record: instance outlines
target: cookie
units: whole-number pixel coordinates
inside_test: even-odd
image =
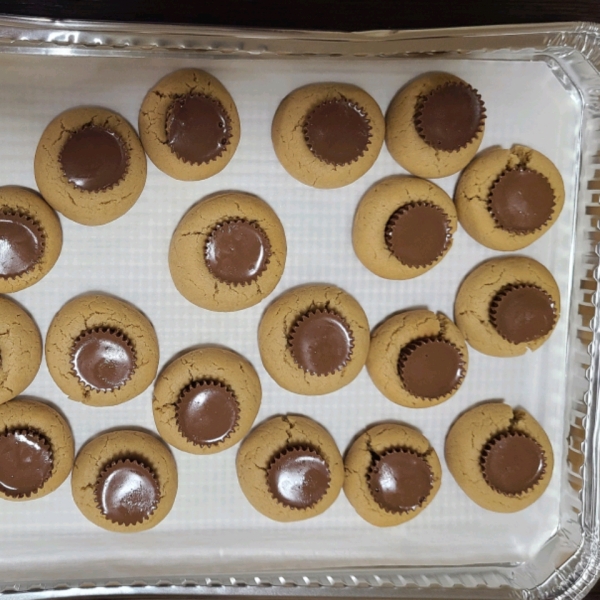
[[[159,359],[158,340],[152,324],[137,308],[122,300],[102,294],[88,294],[74,298],[64,305],[52,320],[46,338],[46,360],[50,374],[60,389],[71,399],[92,406],[110,406],[122,403],[142,393],[153,381],[157,371]]]
[[[394,403],[411,408],[427,408],[444,402],[454,395],[463,383],[468,367],[468,350],[462,334],[453,322],[441,313],[434,313],[428,310],[411,310],[392,315],[374,330],[366,364],[369,375],[379,391]]]
[[[268,204],[256,196],[240,192],[222,192],[210,196],[193,206],[182,219],[172,237],[169,253],[169,268],[176,288],[187,300],[200,307],[215,311],[236,311],[255,305],[271,293],[278,283],[283,273],[287,252],[285,233],[278,217]]]
[[[275,152],[282,165],[290,175],[305,184],[317,188],[336,188],[345,186],[357,180],[369,170],[379,155],[383,142],[385,129],[384,118],[378,105],[370,95],[357,86],[340,83],[316,83],[299,88],[289,94],[279,105],[272,123],[272,139]]]
[[[428,181],[413,177],[393,176],[380,181],[367,191],[358,206],[354,219],[352,238],[355,253],[365,267],[380,277],[397,280],[411,279],[428,271],[441,261],[451,248],[457,225],[457,216],[453,201],[442,189]]]
[[[395,526],[413,519],[431,503],[440,488],[442,475],[441,465],[434,449],[426,438],[414,428],[394,423],[381,423],[368,429],[353,442],[345,457],[345,469],[344,492],[349,501],[360,516],[373,525],[381,527]]]
[[[519,511],[534,503],[544,492],[550,481],[553,469],[553,453],[549,439],[540,424],[526,410],[513,408],[501,402],[492,402],[473,407],[459,417],[448,432],[445,445],[445,455],[448,468],[462,490],[478,505],[488,510],[507,513]]]
[[[34,164],[36,182],[43,197],[53,208],[71,220],[84,225],[101,225],[114,220],[126,213],[135,203],[143,191],[146,179],[146,156],[134,129],[121,115],[100,107],[79,107],[65,111],[50,122],[43,133],[37,147]]]
[[[139,112],[139,128],[141,141],[149,158],[161,171],[178,180],[193,181],[202,180],[212,176],[224,169],[234,155],[240,140],[240,122],[236,106],[231,96],[219,80],[204,71],[190,68],[176,71],[164,77],[146,94]]]
[[[260,407],[262,394],[260,381],[254,368],[245,358],[230,350],[217,347],[204,347],[186,353],[172,361],[162,372],[156,382],[153,399],[153,413],[158,432],[165,441],[180,450],[194,454],[213,454],[224,450],[238,443],[251,428]]]
[[[23,392],[33,381],[40,367],[42,358],[42,339],[38,327],[26,310],[14,301],[4,297],[0,297],[0,404],[4,403]]]
[[[274,520],[284,522],[304,520],[321,514],[332,505],[340,493],[344,479],[343,460],[333,438],[322,426],[308,417],[292,415],[274,417],[261,424],[244,440],[237,455],[236,466],[239,483],[245,496],[257,511]]]
[[[454,307],[455,321],[467,342],[478,351],[491,356],[505,357],[522,355],[528,350],[536,350],[549,338],[557,323],[560,315],[560,292],[552,274],[542,265],[533,259],[525,257],[503,257],[485,261],[468,274],[459,288]]]
[[[165,518],[172,508],[177,494],[178,478],[176,463],[167,446],[155,436],[139,430],[127,430],[123,429],[102,434],[87,443],[79,452],[75,460],[71,482],[73,499],[84,516],[96,525],[110,531],[132,533],[153,528]]]
[[[512,251],[524,248],[539,238],[555,223],[564,205],[565,193],[562,177],[556,167],[546,156],[526,146],[514,145],[509,149],[495,148],[489,149],[471,163],[461,175],[455,191],[456,208],[461,225],[476,241],[489,248],[502,251]]]
[[[0,192],[0,293],[10,293],[22,290],[38,282],[53,268],[61,252],[63,239],[59,218],[51,207],[34,191],[16,186],[2,186]]]
[[[449,176],[461,170],[473,159],[482,142],[485,126],[485,114],[484,103],[476,90],[460,78],[449,73],[435,72],[423,75],[412,81],[398,92],[390,104],[386,116],[386,145],[391,155],[401,166],[414,175],[425,178],[437,178]]]
[[[329,393],[348,385],[359,373],[365,363],[369,349],[369,326],[366,314],[356,300],[349,294],[336,286],[327,284],[312,284],[298,287],[288,290],[273,302],[266,310],[259,325],[258,334],[259,349],[264,367],[271,376],[281,387],[298,394],[317,395]]]
[[[69,425],[62,415],[45,403],[26,399],[15,399],[0,405],[0,478],[0,498],[11,501],[23,501],[37,499],[54,492],[66,479],[72,470],[74,453],[74,439]]]

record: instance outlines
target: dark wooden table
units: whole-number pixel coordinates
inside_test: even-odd
[[[490,25],[499,24],[569,21],[589,21],[600,22],[600,0],[332,0],[207,0],[0,0],[0,14],[68,19],[161,22],[221,26],[359,31],[373,29],[396,29]],[[600,600],[600,584],[587,596],[592,600]]]

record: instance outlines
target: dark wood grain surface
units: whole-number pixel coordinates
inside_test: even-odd
[[[111,21],[134,21],[244,27],[308,29],[355,31],[364,30],[472,26],[519,23],[532,23],[566,21],[600,21],[600,0],[479,0],[475,1],[453,0],[283,0],[136,0],[0,0],[0,13],[13,15],[59,19],[83,19]],[[587,596],[591,600],[600,600],[600,584]]]

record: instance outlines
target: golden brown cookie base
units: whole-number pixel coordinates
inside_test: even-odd
[[[448,82],[465,82],[452,74],[440,72],[434,72],[420,76],[399,91],[391,102],[386,115],[386,145],[391,155],[401,166],[414,175],[425,178],[437,178],[449,176],[461,170],[470,162],[477,152],[481,144],[484,132],[483,128],[469,144],[457,151],[451,152],[438,150],[428,145],[419,135],[414,124],[414,116],[417,103],[421,96]]]
[[[317,83],[304,86],[293,91],[282,101],[277,110],[272,123],[272,139],[275,152],[282,165],[290,175],[305,184],[317,188],[339,188],[354,182],[368,171],[377,159],[383,143],[385,127],[383,114],[374,99],[362,89],[354,85],[338,83]],[[350,100],[362,108],[370,120],[371,134],[370,143],[363,155],[356,161],[343,166],[331,165],[321,160],[312,153],[305,141],[303,130],[305,118],[310,111],[323,102],[336,99]]]
[[[8,430],[25,429],[30,428],[43,436],[50,444],[53,456],[53,468],[49,478],[38,491],[21,498],[8,496],[0,491],[0,497],[6,500],[18,502],[37,499],[47,495],[54,491],[65,481],[72,469],[74,454],[74,442],[72,433],[69,425],[62,415],[45,403],[32,400],[18,398],[5,403],[0,406],[0,434]]]
[[[57,211],[75,222],[86,225],[101,225],[114,220],[126,213],[135,203],[144,189],[146,178],[146,155],[134,129],[121,115],[99,107],[78,107],[66,111],[54,118],[43,132],[36,151],[34,165],[36,182],[44,199]],[[89,124],[107,128],[119,135],[125,144],[129,155],[129,163],[127,171],[123,179],[111,188],[95,192],[88,192],[70,183],[64,174],[59,159],[60,153],[70,134]]]
[[[42,358],[42,340],[38,327],[26,310],[14,301],[4,297],[0,297],[0,404],[8,401],[21,393],[31,384],[39,369]]]
[[[364,266],[377,275],[386,279],[401,280],[414,278],[430,270],[442,260],[452,246],[452,239],[450,239],[444,253],[428,266],[412,267],[401,263],[392,253],[387,244],[385,236],[386,225],[394,212],[403,206],[416,202],[427,202],[440,208],[446,215],[451,235],[456,232],[457,216],[453,201],[442,189],[428,181],[414,177],[392,176],[377,183],[366,192],[358,206],[354,219],[352,237],[355,253]]]
[[[200,307],[215,311],[236,311],[255,305],[272,292],[279,282],[285,266],[287,251],[285,233],[278,217],[268,204],[256,196],[240,192],[219,192],[208,197],[193,206],[185,215],[174,232],[169,249],[169,267],[174,283],[178,290],[187,300]],[[220,281],[209,271],[204,258],[207,239],[216,224],[236,218],[255,222],[267,235],[271,248],[271,254],[266,270],[262,272],[256,280],[246,285],[234,285]]]
[[[459,485],[468,496],[479,505],[488,510],[507,513],[521,510],[532,504],[543,494],[551,479],[554,464],[551,444],[546,434],[538,422],[523,409],[514,409],[500,402],[492,402],[476,406],[461,415],[452,426],[447,436],[445,446],[445,455],[448,468]],[[540,480],[534,488],[518,496],[508,496],[496,491],[488,485],[483,476],[480,465],[480,454],[487,442],[498,434],[507,430],[524,433],[540,444],[545,453],[546,469]]]
[[[349,501],[360,516],[373,525],[381,527],[395,526],[415,518],[432,502],[441,485],[442,471],[436,452],[425,437],[414,428],[394,423],[384,423],[369,428],[354,441],[345,457],[345,469],[344,492]],[[376,502],[370,490],[367,475],[373,459],[372,453],[380,454],[392,448],[402,448],[411,450],[422,456],[430,467],[432,474],[432,489],[422,505],[412,511],[397,513],[387,512]]]
[[[503,338],[489,320],[489,305],[500,289],[509,284],[529,284],[537,286],[549,294],[555,304],[556,322],[560,316],[560,292],[552,274],[542,265],[533,259],[525,257],[503,257],[486,261],[471,271],[463,281],[457,295],[454,308],[455,322],[469,344],[478,351],[491,356],[505,357],[522,355],[528,350],[536,350],[550,337],[554,329],[544,336],[534,341],[514,344]]]
[[[321,425],[306,417],[294,415],[287,415],[272,418],[258,426],[243,442],[237,455],[236,466],[239,483],[244,494],[253,507],[264,515],[276,521],[287,522],[304,520],[321,514],[332,505],[340,493],[344,479],[343,460],[333,438]],[[320,501],[313,506],[305,509],[292,508],[277,502],[269,491],[265,471],[273,456],[286,447],[295,445],[308,445],[318,451],[328,464],[331,478],[329,488]]]
[[[238,443],[252,427],[261,403],[262,392],[259,378],[251,364],[243,357],[230,350],[214,347],[205,347],[188,352],[174,360],[165,368],[157,379],[153,399],[153,413],[158,432],[165,441],[180,450],[194,454],[212,454],[223,451]],[[229,388],[234,394],[239,405],[239,419],[237,427],[227,438],[216,444],[202,446],[195,444],[182,435],[178,427],[176,405],[182,390],[193,381],[211,380],[220,382]]]
[[[157,371],[159,359],[158,341],[152,324],[138,309],[125,301],[101,294],[89,294],[76,297],[62,307],[51,322],[46,339],[45,355],[49,371],[56,384],[71,399],[92,406],[110,406],[122,403],[133,398],[143,392],[153,381]],[[132,343],[136,354],[136,368],[131,378],[119,388],[111,391],[100,391],[85,386],[76,375],[70,363],[72,344],[83,331],[97,327],[108,327],[122,331]]]
[[[436,313],[426,310],[413,310],[392,315],[373,331],[367,363],[367,369],[373,382],[382,394],[397,404],[412,408],[425,408],[441,404],[453,396],[461,386],[439,398],[429,399],[412,395],[405,387],[398,373],[398,360],[401,350],[412,341],[419,338],[440,336],[455,345],[462,355],[464,362],[464,374],[468,369],[468,350],[462,334],[453,322],[441,313]]]
[[[365,363],[369,349],[369,341],[370,337],[368,320],[362,308],[351,295],[335,286],[326,284],[314,284],[293,288],[287,291],[278,298],[267,308],[259,325],[258,333],[259,349],[264,366],[273,379],[282,387],[293,392],[306,395],[317,395],[329,393],[348,385],[359,373]],[[344,318],[352,332],[354,339],[354,345],[350,359],[342,369],[330,375],[319,376],[305,372],[295,362],[289,347],[288,335],[299,316],[311,309],[326,306],[335,311]]]
[[[555,222],[563,208],[565,196],[564,185],[560,174],[552,162],[542,154],[525,146],[513,145],[510,149],[494,148],[485,151],[468,166],[462,174],[456,188],[455,195],[456,208],[460,223],[475,240],[489,248],[502,251],[512,251],[522,249],[540,238]],[[504,230],[497,224],[488,209],[488,199],[493,185],[506,169],[525,168],[536,171],[546,177],[555,193],[555,206],[551,217],[548,222],[536,231],[524,235]]]
[[[118,430],[100,435],[83,446],[76,457],[71,482],[73,498],[77,506],[86,518],[96,525],[110,531],[130,533],[146,530],[152,528],[162,521],[170,511],[175,500],[178,484],[176,463],[167,446],[160,440],[154,436],[144,432],[135,430]],[[143,522],[130,525],[122,525],[108,520],[102,513],[96,504],[94,492],[95,483],[100,473],[107,465],[115,460],[134,456],[151,468],[158,481],[160,497],[159,503],[155,511]]]
[[[233,99],[218,79],[203,71],[196,69],[181,69],[162,78],[147,94],[140,109],[139,118],[139,131],[143,146],[150,159],[161,171],[178,180],[193,181],[202,180],[212,176],[224,169],[233,156],[239,143],[241,133],[239,116]],[[215,159],[203,164],[186,163],[173,152],[167,142],[166,120],[168,110],[174,99],[189,94],[202,94],[217,99],[224,107],[230,117],[231,136],[228,144],[222,154]]]
[[[63,239],[60,221],[54,210],[48,205],[40,195],[31,190],[16,186],[2,186],[0,190],[0,213],[4,209],[25,213],[34,219],[43,231],[45,235],[45,248],[40,260],[27,272],[13,278],[6,278],[0,277],[0,293],[10,293],[22,290],[38,282],[50,271],[55,264],[61,252]]]

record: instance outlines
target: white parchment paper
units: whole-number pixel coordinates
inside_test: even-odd
[[[414,76],[430,70],[449,70],[475,85],[485,100],[488,116],[482,148],[523,143],[541,151],[557,164],[566,184],[566,205],[557,223],[548,234],[521,253],[543,262],[554,274],[567,303],[580,107],[577,98],[564,88],[545,62],[418,60],[269,60],[59,57],[0,55],[0,183],[34,187],[33,158],[38,139],[47,123],[62,110],[88,103],[115,109],[137,126],[137,112],[145,93],[161,76],[184,65],[207,69],[224,83],[238,104],[243,136],[235,157],[223,172],[206,181],[189,183],[172,180],[150,164],[146,188],[132,211],[114,223],[91,229],[63,219],[64,249],[56,266],[42,282],[14,296],[32,312],[44,336],[53,315],[71,296],[98,289],[127,299],[144,311],[155,325],[160,341],[161,367],[178,352],[195,344],[216,343],[232,347],[254,363],[265,391],[257,423],[274,414],[289,412],[308,414],[329,429],[343,453],[356,433],[371,423],[391,418],[417,426],[435,446],[444,468],[441,490],[430,507],[415,520],[396,528],[378,529],[359,519],[343,494],[326,514],[305,522],[280,525],[260,515],[247,503],[237,483],[234,466],[237,447],[215,456],[197,457],[174,450],[180,477],[179,493],[171,514],[155,530],[133,535],[110,533],[91,525],[74,506],[68,481],[52,495],[32,503],[0,503],[0,581],[39,580],[86,580],[131,577],[153,580],[168,576],[350,566],[464,564],[521,561],[536,553],[558,528],[564,446],[566,327],[567,306],[551,340],[534,354],[514,359],[495,359],[471,350],[468,377],[456,396],[440,406],[420,411],[396,406],[378,392],[364,370],[352,385],[324,397],[305,397],[286,392],[271,380],[260,363],[256,338],[257,324],[268,301],[288,288],[305,282],[330,282],[345,288],[361,302],[373,327],[393,311],[422,305],[452,315],[454,296],[464,275],[480,261],[499,254],[478,245],[460,228],[448,256],[430,272],[414,280],[398,283],[378,278],[361,265],[351,247],[351,224],[356,205],[365,191],[380,178],[403,171],[384,149],[373,168],[360,180],[345,188],[327,191],[308,188],[288,175],[277,161],[270,139],[271,119],[281,99],[299,85],[320,81],[354,82],[372,94],[384,111],[396,91]],[[189,206],[206,195],[227,188],[257,193],[276,210],[286,230],[289,252],[285,274],[271,298],[241,313],[218,314],[195,307],[178,294],[169,275],[167,253],[172,231]],[[549,489],[536,504],[517,514],[495,514],[478,507],[459,489],[444,464],[444,435],[455,418],[474,403],[494,397],[525,408],[541,422],[553,444],[557,466]],[[43,367],[26,394],[51,401],[66,414],[74,431],[77,448],[105,428],[134,425],[154,429],[151,407],[152,388],[122,406],[102,409],[83,406],[64,397]],[[436,181],[451,195],[457,177]]]

